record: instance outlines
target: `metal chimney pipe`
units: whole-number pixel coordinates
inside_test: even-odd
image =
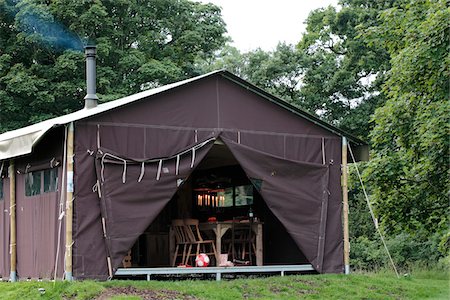
[[[97,106],[98,102],[98,98],[96,94],[96,46],[89,45],[85,47],[86,65],[86,77],[87,93],[84,98],[85,102],[85,109],[89,109]]]

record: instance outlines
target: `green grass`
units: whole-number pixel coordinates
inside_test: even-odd
[[[344,275],[313,275],[293,276],[227,280],[219,282],[203,280],[165,281],[118,281],[98,282],[94,281],[72,282],[28,282],[8,283],[4,282],[0,283],[0,299],[92,299],[101,294],[107,295],[106,299],[141,299],[141,293],[150,290],[161,299],[273,299],[450,299],[449,279],[448,274],[431,272],[418,272],[406,277],[398,279],[388,271],[375,273]],[[119,291],[126,291],[132,289],[131,295],[121,295]],[[41,295],[37,289],[45,288],[45,294]]]

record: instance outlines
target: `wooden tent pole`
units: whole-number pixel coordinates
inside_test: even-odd
[[[344,258],[345,274],[350,274],[350,260],[349,256],[350,252],[349,233],[349,224],[348,215],[349,211],[348,198],[348,173],[347,154],[348,142],[346,137],[342,137],[342,178],[343,212],[343,223],[344,229],[343,227],[344,241]]]
[[[16,195],[15,189],[16,185],[16,177],[14,164],[14,160],[10,160],[8,172],[9,179],[10,193],[10,281],[14,283],[17,279],[16,264],[17,260],[16,243]]]
[[[67,173],[66,180],[67,178],[66,197],[66,208],[65,212],[66,220],[66,236],[65,267],[65,279],[69,281],[73,280],[72,273],[72,263],[73,227],[73,172],[73,166],[74,144],[74,129],[73,122],[71,122],[68,127],[67,142],[67,160],[66,158],[67,166]]]

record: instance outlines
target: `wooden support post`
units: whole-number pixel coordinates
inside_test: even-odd
[[[74,189],[73,184],[73,166],[74,144],[74,127],[72,121],[67,128],[68,132],[67,137],[67,170],[66,205],[65,211],[66,223],[66,236],[65,267],[65,279],[69,281],[73,280],[72,275],[72,252],[73,238],[72,234],[73,228],[73,193]]]
[[[17,281],[16,262],[17,264],[16,231],[16,194],[15,190],[16,186],[16,175],[15,171],[14,160],[10,160],[8,172],[9,179],[10,193],[10,281],[13,282]]]
[[[345,274],[350,274],[349,252],[350,254],[349,233],[349,224],[348,215],[349,211],[348,200],[348,176],[347,153],[348,143],[346,137],[342,137],[342,182],[343,204],[343,218],[344,250],[344,258]]]

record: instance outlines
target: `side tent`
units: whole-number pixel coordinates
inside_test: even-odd
[[[74,277],[103,279],[113,274],[120,265],[122,259],[143,232],[153,221],[208,153],[215,141],[219,140],[225,144],[261,195],[268,208],[281,223],[294,242],[317,271],[322,273],[341,273],[343,269],[343,242],[341,216],[340,166],[341,162],[341,135],[332,130],[314,117],[294,112],[291,107],[276,101],[260,90],[252,90],[236,77],[226,72],[218,72],[202,78],[75,122],[75,158],[74,183],[75,187],[74,240],[73,256],[74,262]]]
[[[7,177],[7,173],[8,165],[0,163],[2,166],[0,173],[0,278],[4,279],[8,279],[10,275],[10,266],[9,247],[10,241],[9,237],[10,229],[9,222],[10,224],[10,218],[9,211],[10,213],[9,190],[9,178]]]
[[[3,183],[0,204],[1,213],[0,218],[0,277],[9,279],[10,273],[10,251],[11,247],[10,232],[10,213],[14,208],[16,213],[16,244],[17,274],[19,278],[25,279],[30,278],[34,279],[53,278],[55,270],[57,278],[62,278],[63,273],[64,249],[64,224],[59,218],[62,210],[61,187],[63,138],[64,132],[62,126],[51,130],[47,133],[46,137],[37,143],[32,154],[15,159],[15,205],[11,207],[10,198],[10,179],[8,173],[7,161],[3,161],[0,184]]]

